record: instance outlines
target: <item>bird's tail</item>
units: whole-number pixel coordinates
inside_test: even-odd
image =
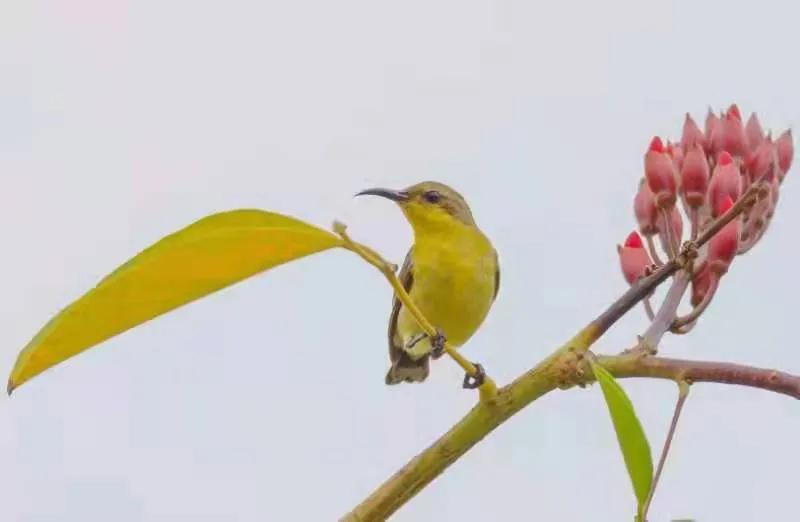
[[[411,383],[416,382],[422,382],[429,376],[429,355],[426,355],[416,360],[412,359],[408,354],[401,352],[400,356],[393,361],[384,381],[388,385],[393,385],[405,382]]]

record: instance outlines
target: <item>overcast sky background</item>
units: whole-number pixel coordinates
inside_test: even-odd
[[[352,234],[400,263],[412,237],[399,211],[386,201],[350,197],[370,186],[402,187],[424,179],[444,181],[467,195],[480,225],[500,251],[504,285],[490,317],[464,351],[504,384],[548,354],[625,290],[614,247],[633,228],[631,202],[651,135],[678,136],[685,110],[702,119],[708,104],[718,108],[737,100],[744,111],[758,110],[766,127],[782,129],[800,120],[800,75],[796,70],[798,8],[791,2],[680,1],[526,2],[225,1],[4,2],[0,10],[0,289],[0,373],[7,376],[19,351],[50,317],[122,262],[164,235],[212,212],[248,206],[281,211],[327,227],[335,217],[349,223]],[[32,381],[0,404],[0,519],[18,522],[193,522],[337,519],[460,418],[476,398],[460,388],[461,371],[442,358],[424,386],[385,387],[385,337],[391,290],[378,273],[347,252],[327,252],[262,275],[119,336]],[[632,520],[634,498],[599,389],[593,389],[550,393],[496,431],[397,513],[393,520]],[[796,510],[800,403],[768,392],[698,384],[693,389],[652,513],[653,522],[691,516],[700,521],[788,520]],[[737,261],[701,324],[690,336],[666,339],[661,350],[671,356],[736,361],[800,372],[797,336],[799,177],[791,173],[770,233],[754,251]],[[677,393],[670,382],[624,381],[658,455]],[[647,322],[638,308],[600,341],[599,353],[627,348]]]

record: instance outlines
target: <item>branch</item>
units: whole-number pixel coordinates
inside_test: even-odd
[[[481,400],[451,429],[392,476],[352,511],[340,520],[348,522],[360,522],[385,520],[488,434],[510,417],[543,395],[557,388],[568,388],[586,379],[586,372],[583,368],[583,354],[618,320],[634,306],[649,295],[663,282],[682,268],[690,266],[698,248],[707,242],[720,230],[744,211],[758,195],[758,183],[754,183],[739,199],[730,210],[709,224],[696,239],[685,244],[679,255],[669,261],[649,275],[640,279],[593,321],[538,365],[495,393],[482,393]],[[655,359],[632,355],[617,356],[626,361],[625,369],[630,372],[641,371],[634,361],[646,361]],[[614,374],[613,368],[603,365]],[[384,274],[393,282],[386,270]],[[662,378],[672,378],[665,373]]]
[[[637,377],[665,379],[677,381],[685,380],[690,383],[709,382],[745,386],[769,391],[800,399],[800,376],[771,369],[765,369],[733,363],[684,360],[659,357],[649,357],[622,355],[620,356],[598,356],[597,361],[616,377],[623,378]]]
[[[340,520],[350,522],[361,522],[385,520],[449,466],[503,422],[533,401],[564,384],[569,377],[574,377],[572,384],[584,384],[594,380],[591,370],[584,370],[581,365],[573,366],[571,375],[565,375],[566,366],[544,363],[501,389],[493,399],[479,402],[464,418],[435,442],[392,476],[369,497]],[[730,363],[695,361],[636,355],[600,356],[596,360],[617,378],[643,377],[692,382],[713,382],[754,387],[800,399],[800,376],[777,371]]]

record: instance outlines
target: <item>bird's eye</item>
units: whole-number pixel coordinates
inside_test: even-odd
[[[424,192],[423,196],[426,201],[430,203],[435,204],[439,202],[442,198],[441,194],[434,190]]]

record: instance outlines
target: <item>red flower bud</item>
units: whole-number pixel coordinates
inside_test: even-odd
[[[770,139],[766,138],[758,145],[752,153],[747,163],[747,167],[752,181],[756,181],[765,177],[769,178],[770,171],[776,166],[777,158],[774,144],[772,143]]]
[[[713,152],[726,151],[735,156],[744,156],[747,151],[747,140],[739,112],[734,104],[724,118],[720,119],[711,137],[711,147]]]
[[[654,136],[651,141],[649,145],[649,150],[657,152],[665,152],[665,148],[663,142],[659,136]]]
[[[688,207],[700,207],[705,203],[709,180],[710,173],[706,155],[699,144],[695,144],[690,148],[685,156],[681,172],[681,181],[680,185],[683,196]]]
[[[741,122],[742,120],[741,114],[739,109],[737,105],[734,103],[729,108],[726,114],[726,118],[734,118]]]
[[[652,141],[648,150],[645,156],[645,175],[648,184],[655,197],[656,205],[662,208],[670,207],[674,205],[676,198],[676,180],[677,176],[675,167],[670,156],[665,153],[663,144],[659,138],[655,137]]]
[[[752,113],[748,120],[745,128],[748,146],[750,150],[756,149],[764,139],[764,132],[756,113]]]
[[[793,140],[791,130],[786,130],[776,141],[776,146],[778,162],[780,169],[779,174],[781,182],[791,166],[793,159]]]
[[[666,148],[666,152],[672,159],[675,166],[675,173],[677,174],[680,170],[682,166],[684,158],[684,152],[682,147],[678,144],[668,143]],[[676,184],[679,184],[679,178],[676,179]]]
[[[629,284],[635,283],[639,278],[643,277],[648,266],[652,264],[650,257],[644,247],[640,236],[634,231],[628,237],[623,246],[618,246],[618,252],[623,275]]]
[[[734,163],[730,155],[726,152],[722,152],[719,156],[717,165],[714,169],[709,187],[709,201],[714,217],[718,215],[718,211],[727,196],[734,202],[738,199],[741,193],[741,177],[738,166]]]
[[[708,261],[709,269],[714,273],[720,276],[726,273],[738,250],[741,225],[739,216],[723,227],[709,242],[708,255]],[[717,215],[721,215],[729,211],[733,206],[733,199],[729,197],[725,197],[717,208]]]
[[[624,244],[625,247],[638,248],[643,248],[643,241],[639,235],[636,231],[632,231],[628,236]]]
[[[698,145],[706,149],[707,145],[706,137],[696,123],[691,117],[689,113],[686,113],[682,134],[681,144],[685,151],[689,151],[693,145]]]
[[[655,204],[654,196],[652,192],[644,179],[640,181],[639,189],[634,200],[634,213],[641,233],[647,236],[657,233],[656,220],[658,210]]]

